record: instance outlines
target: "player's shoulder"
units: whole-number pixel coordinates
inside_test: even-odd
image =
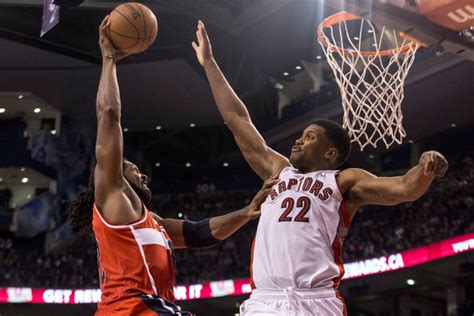
[[[343,170],[339,172],[336,178],[336,180],[340,189],[343,194],[349,191],[356,183],[362,179],[368,178],[369,177],[373,177],[373,175],[369,172],[363,169],[359,168],[349,168]]]
[[[363,177],[371,175],[371,173],[361,168],[349,168],[347,169],[341,170],[339,173],[340,176],[343,176],[348,178],[352,178]]]

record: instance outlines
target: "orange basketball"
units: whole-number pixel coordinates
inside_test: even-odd
[[[151,10],[147,7],[139,3],[129,2],[117,6],[109,15],[110,25],[108,31],[108,35],[115,48],[125,53],[136,54],[145,51],[155,40],[157,35],[158,27],[157,19]]]

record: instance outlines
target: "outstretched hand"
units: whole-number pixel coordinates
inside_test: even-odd
[[[196,34],[198,45],[193,40],[192,44],[199,62],[203,67],[208,63],[214,60],[212,49],[209,38],[206,31],[204,23],[200,19],[198,22]]]
[[[248,214],[251,219],[254,219],[259,217],[261,213],[261,205],[265,200],[268,195],[271,191],[273,186],[274,185],[279,182],[278,177],[273,177],[266,180],[261,188],[254,197],[248,208],[249,209],[249,213]]]
[[[120,51],[115,49],[109,38],[108,39],[107,31],[110,25],[109,14],[103,20],[99,28],[99,45],[101,49],[102,56],[105,60],[105,58],[110,59],[116,62],[130,55],[126,54]]]
[[[432,173],[437,177],[443,177],[446,172],[448,168],[448,162],[444,156],[440,153],[436,151],[427,151],[422,154],[419,161],[419,165],[423,167],[425,176]]]

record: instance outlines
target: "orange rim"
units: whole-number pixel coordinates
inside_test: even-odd
[[[399,52],[402,53],[406,53],[415,45],[426,47],[424,43],[418,40],[413,37],[402,32],[399,32],[400,37],[410,42],[406,44],[403,47],[399,48],[378,51],[352,51],[336,46],[335,50],[336,50],[346,55],[360,55],[364,57],[379,56],[387,56],[394,55]],[[362,17],[345,11],[341,11],[328,17],[321,22],[318,27],[317,34],[318,32],[318,37],[322,45],[327,46],[328,48],[329,44],[327,40],[327,36],[323,33],[323,29],[342,22],[360,19],[364,19]]]

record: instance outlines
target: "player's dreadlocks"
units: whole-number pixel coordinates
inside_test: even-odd
[[[87,188],[78,193],[76,199],[70,201],[67,211],[68,215],[68,221],[74,229],[76,229],[82,232],[92,233],[92,216],[94,200],[94,172],[93,170],[89,179],[89,183]]]

